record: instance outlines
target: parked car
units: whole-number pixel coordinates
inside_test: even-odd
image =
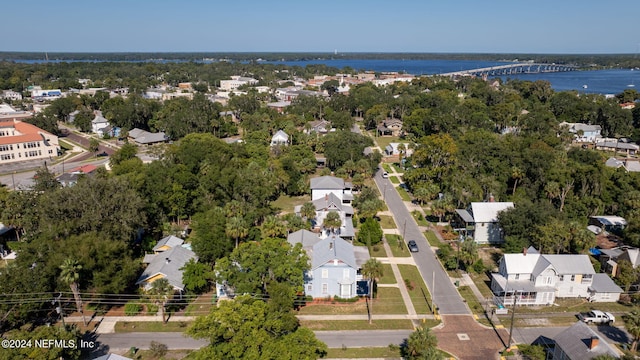
[[[387,172],[383,172],[382,174],[382,178],[388,178],[389,176]]]
[[[412,252],[418,252],[419,250],[417,244],[414,240],[410,240],[407,245],[411,253]]]
[[[615,316],[610,313],[597,310],[593,310],[588,312],[578,314],[578,318],[582,321],[588,324],[611,324],[615,322]]]

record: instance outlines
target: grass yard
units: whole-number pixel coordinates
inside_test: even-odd
[[[406,190],[400,187],[396,188],[400,196],[403,201],[412,201],[412,198]]]
[[[397,228],[392,216],[386,215],[379,215],[378,218],[379,218],[380,226],[384,229],[395,229]]]
[[[386,234],[385,237],[394,257],[407,257],[412,256],[408,250],[406,245],[402,239],[401,235],[390,234]]]
[[[181,359],[185,359],[193,351],[189,350],[168,350],[166,354],[160,358],[167,360],[174,359],[176,360]],[[159,358],[150,350],[138,350],[133,356],[129,351],[123,355],[131,357],[131,355],[134,359],[145,360],[156,360]]]
[[[202,295],[197,298],[186,307],[185,311],[185,315],[190,316],[194,316],[205,315],[209,314],[211,309],[216,306],[213,302],[213,293],[212,293]]]
[[[66,151],[73,149],[74,146],[70,144],[69,143],[59,139],[59,141],[58,141],[61,148]]]
[[[425,236],[427,240],[431,246],[438,247],[442,245],[442,244],[435,234],[431,231],[426,231],[425,234]]]
[[[294,210],[294,206],[301,205],[307,202],[310,202],[310,198],[308,195],[298,196],[293,196],[283,195],[273,202],[272,201],[272,206],[281,210],[286,213],[292,213]]]
[[[431,296],[416,266],[412,265],[399,264],[398,266],[403,279],[408,279],[413,289],[408,289],[408,291],[415,309],[418,314],[425,314],[433,312],[430,307],[431,303]]]
[[[458,290],[460,294],[466,302],[471,310],[475,314],[480,318],[484,317],[484,309],[483,304],[480,303],[477,298],[474,294],[469,286],[459,286]]]
[[[611,312],[628,312],[634,309],[634,306],[617,303],[588,303],[585,299],[569,298],[563,299],[556,299],[555,304],[551,306],[518,306],[517,313],[566,313],[574,315],[581,312],[586,312],[594,309]]]
[[[299,315],[367,315],[367,310],[365,300],[361,300],[355,303],[334,303],[330,302],[316,303],[311,303],[301,308],[298,312]]]
[[[389,173],[393,172],[390,166],[391,165],[384,163],[386,164],[382,164],[382,168],[388,173]]]
[[[396,176],[390,176],[389,179],[391,182],[391,183],[395,184],[399,184],[400,182],[399,178]]]
[[[356,359],[387,358],[399,359],[401,356],[399,348],[395,348],[391,349],[388,345],[383,347],[369,348],[337,348],[328,350],[326,358],[338,358],[345,359],[349,358]]]
[[[393,273],[392,268],[390,264],[382,264],[383,275],[378,281],[379,284],[396,284],[397,282]]]
[[[374,316],[377,314],[407,314],[407,311],[398,288],[383,288],[379,287],[377,290],[377,297],[373,301],[373,312]]]
[[[416,222],[419,226],[423,226],[428,227],[429,225],[429,223],[419,211],[416,210],[412,212],[412,215]]]
[[[115,326],[115,333],[140,332],[181,332],[185,331],[190,324],[190,322],[181,321],[179,322],[169,322],[165,323],[159,322],[146,322],[126,321],[121,322],[117,322]]]
[[[382,243],[381,243],[374,245],[369,248],[370,256],[373,257],[377,258],[382,257],[387,257],[384,247]]]
[[[396,171],[395,172],[399,173],[403,173],[405,171],[400,167],[399,163],[395,163],[391,164],[392,168]]]
[[[371,325],[367,320],[346,320],[324,321],[300,321],[301,325],[312,330],[334,331],[345,330],[392,330],[413,329],[413,325],[411,320],[400,319],[390,320],[376,320],[375,317],[375,302],[374,304],[374,319]]]
[[[389,136],[380,136],[376,137],[372,136],[379,147],[384,151],[387,145],[388,145],[393,142],[399,142],[400,138],[399,137]]]
[[[477,274],[473,273],[469,273],[469,275],[472,279],[476,286],[485,298],[492,298],[493,294],[488,284],[490,284],[490,280],[487,274],[485,273]]]

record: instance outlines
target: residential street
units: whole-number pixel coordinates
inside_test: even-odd
[[[444,315],[467,314],[471,313],[467,306],[464,302],[450,279],[440,264],[433,251],[390,180],[382,178],[382,170],[377,172],[374,179],[384,198],[389,210],[393,215],[395,221],[400,231],[405,233],[405,241],[414,240],[418,243],[419,252],[412,254],[416,264],[427,286],[433,297],[440,314]],[[406,222],[406,230],[404,227]]]

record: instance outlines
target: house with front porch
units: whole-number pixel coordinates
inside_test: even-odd
[[[366,281],[360,273],[361,266],[370,258],[368,250],[365,246],[355,246],[335,235],[326,238],[315,243],[310,251],[306,250],[311,262],[311,269],[305,274],[304,281],[305,294],[314,298],[325,298],[337,296],[343,298],[351,298],[368,293]]]
[[[468,209],[455,209],[457,216],[453,226],[463,231],[463,234],[474,239],[474,241],[480,244],[491,244],[504,242],[503,232],[498,223],[498,216],[500,212],[505,211],[514,207],[514,202],[498,202],[491,201],[487,202],[472,202]]]
[[[534,248],[530,247],[521,253],[515,254],[505,254],[499,263],[498,272],[492,274],[491,289],[495,296],[497,301],[506,304],[512,304],[515,296],[515,302],[519,305],[544,305],[553,304],[556,298],[586,298],[592,301],[611,302],[617,301],[622,290],[607,276],[597,276],[588,255],[560,254],[555,255],[541,254]],[[607,292],[606,297],[601,293]]]

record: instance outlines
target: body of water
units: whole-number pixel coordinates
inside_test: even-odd
[[[260,63],[275,64],[281,64],[289,66],[325,65],[339,69],[350,68],[359,71],[390,72],[402,72],[414,75],[430,75],[509,64],[514,62],[505,61],[501,62],[491,61],[461,60],[404,60],[400,59],[384,60],[332,59],[319,59],[317,60],[283,61],[265,61]],[[635,89],[640,86],[640,70],[622,69],[612,70],[576,71],[567,72],[511,75],[500,77],[504,80],[510,78],[533,81],[540,80],[545,80],[550,82],[555,91],[568,91],[573,90],[584,93],[609,94],[615,94],[620,93],[627,89]],[[29,63],[42,63],[47,61],[40,60],[20,60],[16,62]],[[159,62],[184,62],[184,60],[148,60]],[[89,60],[64,60],[70,62],[97,62]],[[57,60],[49,60],[55,63],[63,61]],[[146,62],[137,60],[128,62]]]

